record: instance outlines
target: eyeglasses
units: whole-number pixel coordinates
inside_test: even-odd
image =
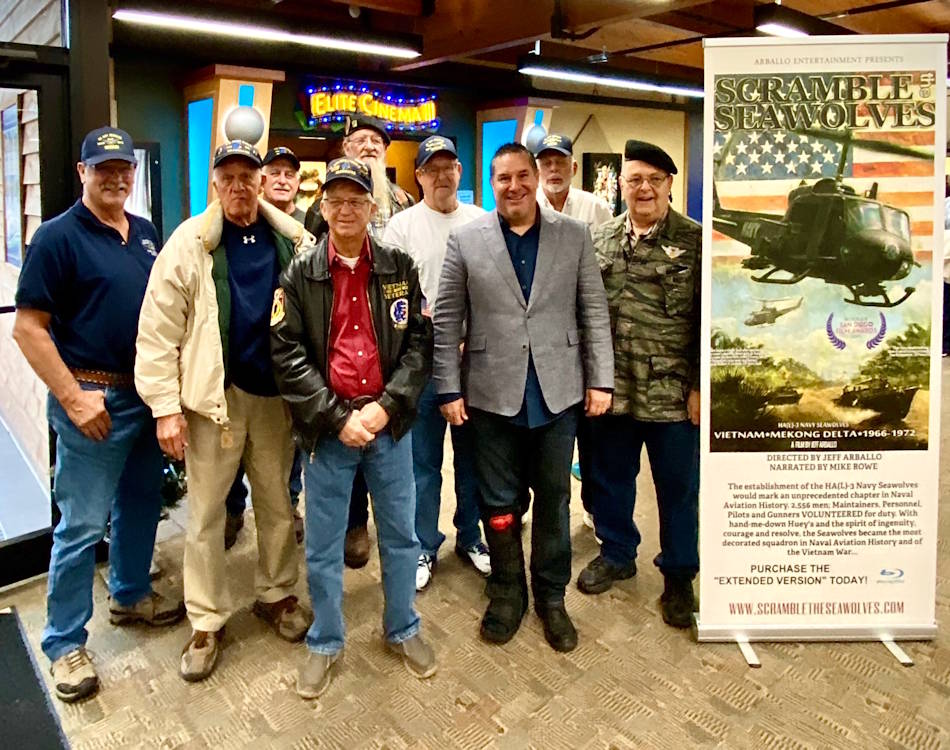
[[[457,171],[458,165],[457,161],[450,164],[439,167],[434,165],[428,166],[424,166],[419,168],[420,173],[432,176],[452,175]]]
[[[655,175],[657,174],[646,177],[635,175],[629,178],[622,176],[620,177],[621,181],[635,188],[639,188],[645,181],[654,189],[659,189],[669,177],[669,175]]]
[[[369,143],[375,146],[381,146],[385,145],[385,141],[381,135],[374,133],[364,133],[366,134],[352,135],[346,139],[351,143],[358,146],[362,146]]]
[[[324,198],[321,202],[333,211],[337,211],[345,206],[353,210],[361,210],[373,202],[367,198]]]

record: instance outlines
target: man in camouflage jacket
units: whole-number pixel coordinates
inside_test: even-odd
[[[641,538],[633,516],[642,445],[646,444],[657,496],[660,519],[660,553],[654,561],[664,575],[665,585],[660,605],[664,621],[676,627],[689,627],[694,607],[692,580],[698,571],[699,350],[701,255],[701,226],[670,208],[670,191],[676,166],[667,153],[655,145],[633,140],[627,142],[619,184],[629,211],[601,226],[594,234],[595,247],[608,298],[615,359],[615,392],[610,413],[590,422],[590,469],[583,475],[592,499],[595,531],[602,543],[601,553],[578,575],[578,589],[590,595],[608,590],[614,581],[636,575],[636,552]]]

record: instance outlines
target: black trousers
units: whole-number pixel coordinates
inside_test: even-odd
[[[570,474],[579,408],[572,407],[547,424],[534,428],[515,425],[510,418],[470,408],[468,412],[475,440],[475,466],[481,493],[481,511],[492,560],[492,576],[489,581],[489,596],[521,597],[519,579],[523,580],[523,573],[496,567],[496,560],[507,565],[512,559],[523,567],[520,533],[521,500],[524,487],[529,486],[534,490],[531,531],[531,587],[536,605],[563,601],[565,588],[571,577],[571,550],[569,520]],[[510,554],[515,546],[518,554]]]
[[[347,531],[361,527],[366,527],[368,523],[369,513],[369,505],[368,488],[361,468],[358,468],[355,475],[350,501],[349,515],[347,527]]]

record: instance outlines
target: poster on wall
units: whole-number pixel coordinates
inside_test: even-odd
[[[621,205],[618,182],[622,161],[621,155],[613,153],[584,153],[582,159],[582,189],[605,200],[610,208],[614,216],[619,215]]]
[[[946,124],[946,35],[705,40],[706,107],[704,132],[703,407],[700,527],[701,574],[699,640],[771,640],[925,638],[935,635],[936,521],[938,499],[944,159]]]

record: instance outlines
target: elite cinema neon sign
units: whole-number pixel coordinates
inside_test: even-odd
[[[439,121],[435,93],[416,97],[404,95],[394,92],[384,92],[359,83],[336,83],[332,85],[308,86],[306,90],[309,104],[309,124],[313,126],[344,120],[347,114],[364,114],[381,119],[394,129],[410,131],[432,131],[438,129]]]

